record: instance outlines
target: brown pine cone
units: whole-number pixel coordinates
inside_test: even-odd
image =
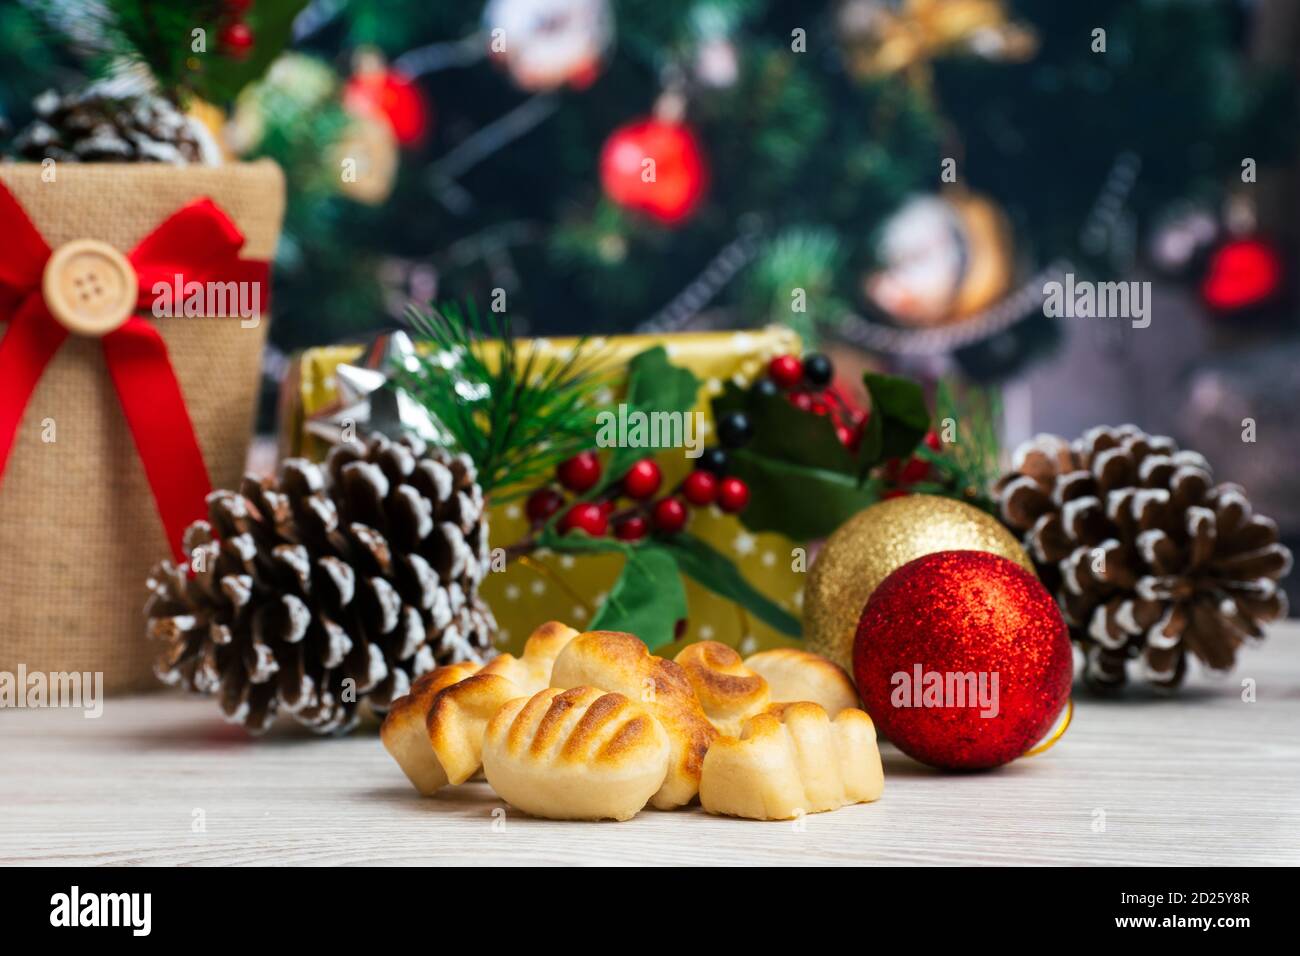
[[[148,635],[165,643],[154,668],[162,681],[204,693],[217,693],[226,717],[262,733],[281,709],[319,733],[343,732],[355,725],[362,699],[380,712],[409,690],[412,679],[439,665],[463,660],[482,661],[489,655],[496,623],[476,592],[488,565],[488,530],[482,494],[469,459],[426,448],[415,438],[394,442],[378,435],[365,445],[344,445],[333,450],[325,469],[299,458],[285,461],[278,481],[246,478],[239,492],[217,491],[208,496],[209,520],[192,523],[183,542],[193,571],[164,560],[149,578]]]
[[[1188,651],[1213,671],[1229,669],[1242,642],[1263,637],[1260,624],[1286,615],[1286,594],[1276,583],[1290,571],[1291,557],[1271,519],[1254,514],[1241,486],[1213,481],[1208,463],[1199,453],[1179,450],[1171,438],[1147,435],[1133,425],[1096,427],[1074,442],[1043,434],[1020,446],[1014,456],[1014,472],[1003,477],[996,488],[1002,521],[1021,534],[1045,584],[1054,592],[1073,634],[1086,650],[1088,683],[1103,689],[1124,684],[1128,659],[1138,658],[1146,680],[1161,688],[1175,688],[1185,676]]]
[[[60,96],[51,89],[36,98],[34,106],[37,118],[15,136],[13,145],[17,158],[38,161],[48,158],[63,162],[157,162],[174,164],[219,163],[220,151],[201,125],[184,115],[168,100],[149,94],[124,95],[94,86],[86,91]]]

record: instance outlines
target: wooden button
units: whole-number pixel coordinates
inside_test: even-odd
[[[103,336],[121,326],[136,309],[138,292],[137,278],[133,267],[123,254],[109,244],[94,239],[82,239],[67,243],[55,250],[45,265],[42,287],[45,304],[51,315],[74,334],[96,337]]]

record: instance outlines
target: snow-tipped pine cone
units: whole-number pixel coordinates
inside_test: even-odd
[[[36,162],[49,158],[61,162],[147,162],[214,165],[220,162],[220,150],[202,125],[179,111],[169,100],[149,93],[122,94],[99,85],[89,89],[61,96],[50,89],[34,100],[36,119],[14,137],[13,150],[18,158]]]
[[[193,522],[183,541],[191,568],[163,561],[149,578],[148,635],[165,643],[154,668],[163,682],[218,696],[226,718],[262,733],[281,710],[319,733],[345,732],[355,724],[362,699],[379,712],[408,691],[412,680],[435,666],[466,660],[481,661],[489,655],[496,624],[477,591],[488,564],[488,530],[482,493],[469,459],[426,447],[413,437],[395,443],[379,435],[367,443],[335,447],[324,468],[298,458],[285,461],[278,480],[245,478],[239,492],[217,491],[208,496],[209,520]]]
[[[1228,670],[1242,642],[1262,637],[1261,624],[1286,615],[1287,599],[1277,582],[1290,571],[1291,557],[1271,519],[1254,514],[1241,486],[1214,482],[1208,462],[1197,452],[1179,450],[1173,440],[1126,426],[1094,428],[1072,443],[1053,435],[1039,435],[1015,450],[1013,470],[997,484],[1001,519],[1021,535],[1044,583],[1054,592],[1072,632],[1087,654],[1086,678],[1094,687],[1113,688],[1125,683],[1128,660],[1136,658],[1147,681],[1161,688],[1175,688],[1184,677],[1189,652],[1212,670]]]

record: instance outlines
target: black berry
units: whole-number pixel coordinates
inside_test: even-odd
[[[751,389],[751,394],[760,397],[772,397],[781,394],[781,388],[776,382],[769,378],[764,377],[757,380],[753,385]]]
[[[833,367],[828,357],[820,353],[811,353],[803,360],[803,376],[806,383],[818,387],[823,387],[829,385],[833,377]]]
[[[730,449],[743,447],[753,436],[753,427],[748,415],[740,411],[734,411],[724,416],[719,422],[718,426],[719,438],[723,446]]]
[[[704,449],[696,465],[697,469],[711,472],[719,476],[726,476],[729,465],[729,457],[724,449],[716,446],[712,446]]]

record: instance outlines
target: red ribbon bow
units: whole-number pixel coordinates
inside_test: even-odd
[[[209,476],[166,346],[156,328],[139,314],[132,314],[121,326],[101,337],[104,358],[153,494],[170,545],[177,560],[185,560],[180,541],[187,524],[205,514],[205,497],[211,489]],[[48,311],[42,293],[43,271],[52,251],[14,196],[0,182],[0,323],[8,323],[0,340],[0,481],[27,405],[45,369],[70,332]],[[138,310],[152,310],[155,283],[193,282],[259,282],[265,297],[269,263],[238,258],[245,239],[232,220],[209,198],[192,201],[167,219],[126,256],[138,276]]]

